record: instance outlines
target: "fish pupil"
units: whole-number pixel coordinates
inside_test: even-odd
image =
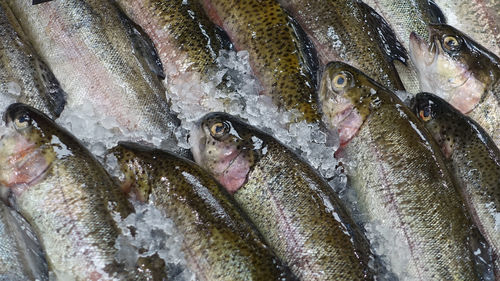
[[[339,77],[337,80],[337,84],[340,85],[344,84],[345,80],[343,77]]]

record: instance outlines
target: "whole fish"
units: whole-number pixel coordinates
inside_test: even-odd
[[[394,33],[380,15],[361,1],[353,0],[316,0],[312,1],[302,0],[280,0],[281,5],[295,18],[312,40],[317,51],[320,62],[323,66],[332,61],[340,60],[364,70],[376,80],[389,88],[397,90],[404,90],[404,87],[391,61],[397,59],[405,62],[407,58],[406,51],[396,39]]]
[[[420,122],[406,106],[391,92],[355,68],[340,62],[333,62],[328,65],[322,77],[319,94],[325,123],[339,132],[341,147],[336,153],[338,157],[343,157],[344,168],[352,186],[355,190],[361,211],[368,222],[378,221],[384,227],[391,230],[409,252],[408,263],[405,267],[409,279],[426,280],[479,280],[474,268],[473,257],[468,241],[471,237],[471,224],[464,213],[461,199],[448,172],[437,145]],[[391,264],[401,262],[390,260]]]
[[[165,212],[166,216],[174,221],[177,229],[182,233],[185,253],[190,269],[197,274],[197,280],[280,280],[286,277],[279,267],[279,261],[264,243],[257,232],[246,220],[234,201],[207,171],[190,161],[181,158],[169,152],[129,143],[122,143],[109,151],[118,159],[121,169],[126,175],[126,183],[130,184],[141,199],[154,205]]]
[[[113,1],[87,0],[53,1],[35,5],[28,1],[6,0],[37,51],[50,66],[68,94],[68,107],[76,108],[88,103],[92,105],[97,115],[115,118],[122,128],[132,131],[140,130],[148,134],[161,135],[167,148],[178,151],[174,130],[180,123],[170,110],[168,101],[165,95],[165,89],[159,76],[164,77],[163,71],[150,39],[124,15]]]
[[[205,13],[200,2],[195,0],[144,0],[136,1],[118,0],[117,3],[134,22],[140,25],[149,36],[155,45],[160,59],[165,68],[165,75],[168,82],[167,87],[171,86],[176,87],[184,83],[193,83],[193,80],[206,83],[210,80],[215,80],[217,72],[224,70],[216,62],[220,50],[229,50],[231,44],[223,33],[221,29],[211,22]],[[196,94],[191,91],[190,96]]]
[[[314,51],[300,27],[294,22],[275,0],[203,0],[204,7],[212,21],[223,28],[227,33],[237,50],[248,50],[250,63],[255,75],[259,80],[263,88],[263,94],[270,96],[276,104],[288,110],[295,109],[299,111],[296,119],[311,122],[316,122],[320,119],[316,103],[316,73],[318,66]]]
[[[28,223],[16,212],[8,207],[2,202],[0,202],[0,280],[20,281],[29,280],[49,281],[47,261],[45,259],[45,255],[35,234]]]
[[[192,132],[194,143],[192,150],[196,162],[210,171],[223,186],[231,193],[274,251],[291,269],[302,280],[373,280],[373,273],[368,266],[371,255],[368,243],[361,231],[347,213],[339,199],[328,184],[307,164],[289,149],[270,136],[234,117],[223,113],[211,113],[202,118],[196,131]]]
[[[417,67],[423,91],[434,93],[448,102],[463,113],[469,116],[485,129],[499,147],[500,143],[500,83],[500,58],[495,55],[463,33],[448,25],[430,25],[430,37],[428,43],[415,34],[411,35],[411,57]]]
[[[66,101],[66,94],[61,88],[58,81],[47,65],[38,55],[33,48],[7,4],[2,0],[0,4],[0,39],[0,96],[4,99],[9,96],[13,97],[17,101],[32,105],[47,114],[53,118],[58,117],[64,108]]]
[[[459,0],[455,1],[439,0],[434,0],[435,2],[440,8],[446,18],[446,23],[454,27],[468,35],[476,41],[498,56],[500,56],[500,2],[496,0]]]
[[[469,117],[465,116],[442,99],[432,94],[422,93],[415,96],[414,107],[414,112],[423,122],[440,146],[452,174],[459,186],[469,211],[475,223],[491,247],[497,259],[500,258],[500,151],[491,138],[478,124]]]
[[[414,32],[425,38],[429,36],[427,26],[431,23],[445,23],[444,16],[433,0],[402,0],[398,1],[388,0],[365,0],[364,2],[376,10],[387,21],[394,32],[399,42],[408,50],[409,44],[410,33]],[[418,93],[420,90],[419,81],[416,68],[410,59],[406,66],[395,60],[394,64],[407,91],[413,93]]]
[[[74,137],[54,123],[50,118],[34,108],[19,103],[9,106],[4,116],[8,129],[2,136],[0,143],[0,184],[9,190],[12,203],[33,227],[42,242],[50,269],[61,279],[88,280],[113,280],[117,277],[121,280],[141,280],[143,276],[136,276],[134,272],[127,272],[115,260],[115,240],[120,233],[113,216],[124,218],[134,210],[124,194],[94,157]]]

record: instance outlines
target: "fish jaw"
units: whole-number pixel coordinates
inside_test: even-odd
[[[467,66],[448,54],[443,50],[440,42],[431,35],[430,44],[414,33],[410,34],[410,56],[416,67],[419,76],[422,91],[434,93],[448,102],[463,113],[466,114],[473,110],[480,101],[482,94],[486,90],[486,85],[474,76]]]

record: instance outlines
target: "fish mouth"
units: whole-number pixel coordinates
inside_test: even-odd
[[[421,68],[425,65],[427,67],[433,64],[437,59],[439,55],[439,50],[438,45],[440,44],[438,40],[433,40],[434,35],[430,35],[428,42],[414,32],[411,32],[410,37],[409,52],[410,50],[410,57],[416,66]],[[428,32],[431,32],[430,28]]]
[[[191,152],[196,163],[201,163],[203,159],[202,155],[202,151],[204,151],[206,146],[206,140],[207,138],[203,131],[201,127],[201,124],[195,124],[194,128],[191,129],[188,136],[188,141],[191,146]]]

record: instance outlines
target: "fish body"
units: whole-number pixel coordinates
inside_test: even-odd
[[[79,141],[41,112],[23,104],[13,104],[6,110],[5,117],[8,129],[2,137],[0,153],[0,184],[8,189],[13,206],[21,213],[32,226],[40,239],[50,268],[58,278],[80,280],[131,280],[142,279],[133,272],[126,271],[115,260],[115,241],[120,232],[113,217],[124,218],[134,210],[124,194],[94,157],[83,146]]]
[[[464,212],[461,198],[447,169],[436,144],[420,122],[395,94],[380,85],[355,68],[340,62],[335,62],[328,65],[322,78],[320,89],[320,100],[324,114],[324,122],[339,132],[341,147],[336,157],[343,157],[344,169],[357,195],[356,199],[368,223],[376,222],[391,232],[395,240],[391,244],[401,240],[401,249],[409,251],[404,275],[413,280],[479,280],[473,264],[473,255],[468,242],[471,237],[471,224]],[[401,260],[389,260],[390,264],[399,263]],[[394,272],[401,277],[402,272]]]
[[[404,90],[404,87],[392,63],[393,58],[406,62],[406,52],[397,40],[387,24],[375,11],[362,2],[354,0],[344,0],[340,1],[328,0],[317,0],[313,1],[299,0],[281,0],[281,4],[300,24],[311,39],[316,49],[322,66],[331,61],[343,61],[364,70],[376,80],[389,88],[397,90]]]
[[[149,38],[122,13],[113,1],[101,1],[93,0],[51,1],[33,6],[29,1],[9,1],[8,3],[36,50],[52,69],[68,94],[68,107],[75,108],[90,103],[98,115],[116,119],[123,130],[142,131],[147,135],[161,135],[166,147],[177,151],[174,129],[181,123],[170,110],[170,106],[165,94],[165,89],[160,78],[164,76],[163,71]]]
[[[55,76],[44,62],[35,51],[5,1],[0,1],[0,8],[0,45],[0,96],[5,98],[10,96],[21,102],[32,105],[47,114],[53,118],[58,117],[64,108],[66,101],[66,95]]]
[[[469,36],[492,52],[498,56],[500,56],[500,3],[496,0],[474,0],[470,1],[464,0],[455,1],[435,0],[435,3],[439,6],[446,18],[446,22]]]
[[[0,205],[0,280],[22,281],[23,280],[36,280],[45,281],[49,280],[47,263],[45,259],[45,255],[35,234],[28,223],[17,213],[2,202]]]
[[[247,0],[243,1],[237,0],[204,0],[203,2],[205,10],[211,19],[225,30],[237,50],[248,50],[249,58],[253,71],[263,88],[263,94],[270,96],[275,104],[287,110],[295,109],[299,111],[296,118],[310,122],[314,122],[320,120],[316,104],[315,82],[317,63],[313,50],[300,29],[275,0]]]
[[[470,117],[486,130],[498,147],[500,143],[500,58],[466,35],[453,27],[446,25],[430,25],[429,30],[430,35],[428,43],[415,34],[411,36],[410,53],[412,59],[417,67],[422,91],[434,93],[448,102],[463,113]]]
[[[424,121],[426,126],[440,146],[452,174],[459,186],[469,211],[475,223],[493,250],[496,257],[500,257],[500,222],[499,218],[500,210],[500,151],[491,138],[475,121],[464,115],[440,98],[432,94],[422,93],[415,96],[414,112],[420,119]]]
[[[267,247],[258,233],[251,224],[247,222],[246,218],[229,195],[208,172],[194,163],[176,156],[169,152],[150,148],[130,143],[121,143],[110,151],[118,160],[122,170],[140,198],[154,205],[165,212],[166,216],[172,219],[183,237],[184,250],[189,268],[197,274],[197,280],[285,280],[289,279],[280,268],[280,263],[271,250]]]
[[[267,243],[301,280],[373,280],[373,271],[367,266],[371,256],[368,243],[358,226],[354,223],[338,198],[324,180],[309,166],[289,149],[268,135],[248,125],[236,118],[223,113],[211,113],[201,119],[198,128],[192,135],[194,143],[192,150],[196,162],[210,171],[223,186],[231,193],[244,211],[262,234]]]

